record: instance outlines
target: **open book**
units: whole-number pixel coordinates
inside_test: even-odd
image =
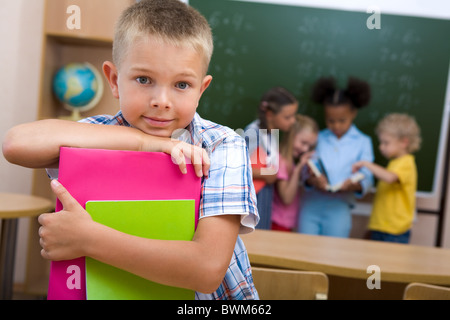
[[[319,177],[323,174],[326,178],[328,182],[329,181],[328,176],[324,167],[321,160],[319,159],[318,158],[318,163],[319,167],[315,164],[313,160],[309,159],[311,160],[308,160],[308,165],[311,170],[316,177]],[[339,183],[332,185],[327,184],[326,189],[331,192],[336,192],[340,190],[344,182],[344,181],[339,182]],[[357,172],[353,174],[348,178],[354,183],[356,183],[364,179],[364,175],[360,172]]]

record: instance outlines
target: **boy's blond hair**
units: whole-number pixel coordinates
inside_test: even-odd
[[[197,11],[188,5],[177,0],[143,0],[126,9],[122,14],[115,27],[115,36],[113,46],[113,63],[119,66],[131,44],[137,41],[142,40],[149,36],[155,37],[157,40],[177,46],[190,46],[204,56],[205,72],[206,74],[213,50],[213,41],[211,29],[206,19]]]
[[[406,114],[397,113],[393,113],[384,117],[378,124],[375,131],[377,135],[384,133],[392,135],[400,139],[406,138],[409,143],[407,149],[408,153],[412,153],[417,151],[420,149],[421,141],[421,137],[420,128],[414,118]]]

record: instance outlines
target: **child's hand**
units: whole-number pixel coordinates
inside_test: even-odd
[[[209,170],[210,166],[210,160],[208,154],[205,149],[180,141],[176,141],[172,140],[168,149],[163,152],[170,154],[174,163],[178,164],[182,173],[186,173],[186,158],[188,158],[193,165],[197,176],[200,177],[204,176],[208,177]]]
[[[360,183],[351,181],[351,179],[348,179],[344,181],[344,182],[339,190],[339,191],[344,192],[358,192],[362,191],[362,187]]]
[[[352,166],[352,173],[354,173],[358,171],[363,167],[365,167],[367,162],[365,161],[359,161],[355,163]]]
[[[327,191],[327,188],[328,182],[325,176],[323,175],[319,176],[321,177],[315,177],[317,176],[313,175],[307,180],[308,183],[317,189],[323,191]]]
[[[301,171],[303,167],[307,164],[307,162],[311,157],[314,153],[314,151],[308,151],[310,152],[306,152],[301,155],[299,160],[297,164],[295,165],[294,169],[293,174],[296,174],[300,176]]]
[[[142,132],[140,132],[140,136],[138,150],[146,152],[162,152],[171,155],[173,162],[179,166],[180,170],[184,175],[187,172],[186,163],[192,163],[197,176],[199,177],[208,176],[210,165],[210,160],[207,152],[203,148],[172,138],[165,138],[152,136]],[[189,160],[185,161],[187,157]]]
[[[315,152],[316,151],[307,151],[309,152],[304,152],[300,157],[300,159],[299,164],[300,164],[302,168],[312,156]]]
[[[89,225],[93,221],[91,217],[83,208],[57,180],[52,180],[51,186],[53,191],[63,205],[63,209],[59,212],[55,213],[46,213],[39,216],[38,220],[41,225],[39,229],[40,243],[42,247],[41,254],[44,258],[52,260],[69,260],[85,255],[83,249],[83,244],[89,232]]]

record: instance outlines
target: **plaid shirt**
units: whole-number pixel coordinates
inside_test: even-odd
[[[222,214],[241,214],[241,222],[240,233],[245,233],[253,231],[259,219],[256,204],[256,198],[253,186],[250,162],[247,151],[245,141],[237,134],[228,128],[203,119],[197,113],[186,130],[179,130],[177,139],[204,148],[210,156],[211,164],[208,178],[203,180],[199,212],[199,219]],[[258,294],[254,286],[247,252],[242,240],[238,236],[232,258],[224,279],[218,289],[213,294],[205,294],[196,292],[196,299],[232,299],[236,300],[249,299],[259,299]],[[115,116],[103,115],[87,118],[80,122],[110,125],[119,125],[130,126],[119,111]]]

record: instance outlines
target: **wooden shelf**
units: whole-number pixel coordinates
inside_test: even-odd
[[[92,47],[90,46],[97,47],[107,47],[111,50],[113,40],[108,38],[93,37],[89,38],[85,38],[77,34],[69,34],[63,33],[51,32],[46,34],[48,38],[61,44],[70,45],[74,45]]]
[[[114,31],[114,26],[117,19],[123,10],[136,1],[130,0],[94,0],[47,0],[45,28],[47,34],[65,34],[71,36],[76,35],[85,39],[108,39],[112,42]],[[72,15],[66,11],[72,5],[77,5],[80,9],[81,24],[79,29],[70,30],[67,26],[67,19]]]

